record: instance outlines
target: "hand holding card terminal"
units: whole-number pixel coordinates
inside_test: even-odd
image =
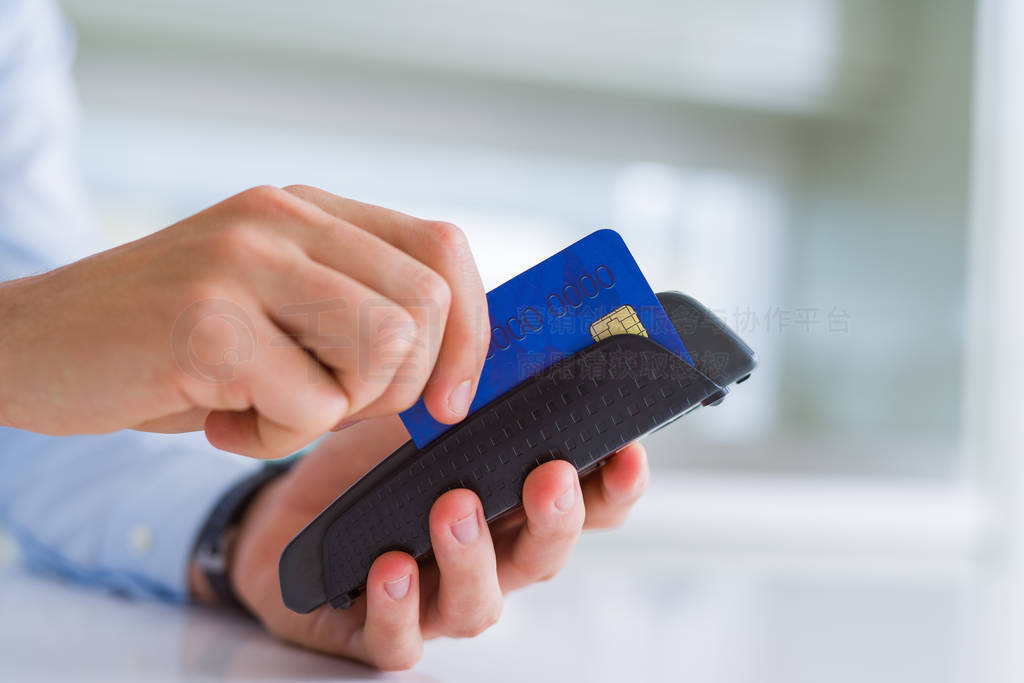
[[[701,405],[715,405],[723,399],[730,384],[744,382],[756,365],[756,355],[733,331],[693,298],[671,291],[657,298],[693,360],[693,364],[641,334],[610,334],[504,393],[420,449],[411,441],[399,448],[339,497],[288,544],[280,560],[279,575],[284,603],[291,609],[304,614],[327,602],[338,609],[350,606],[362,590],[371,562],[382,553],[397,548],[422,559],[430,554],[428,516],[431,505],[447,489],[469,488],[478,494],[489,522],[521,505],[521,487],[527,474],[540,463],[557,458],[569,461],[583,474],[627,443],[665,425]],[[629,326],[629,313],[606,322],[610,326]]]

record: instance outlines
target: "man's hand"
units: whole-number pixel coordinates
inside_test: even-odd
[[[361,660],[385,669],[406,669],[420,660],[423,641],[441,636],[472,637],[493,624],[501,613],[503,593],[552,577],[564,566],[583,528],[606,528],[620,524],[645,487],[648,475],[645,450],[637,443],[625,447],[581,483],[570,463],[556,460],[537,467],[527,478],[523,491],[524,509],[487,528],[479,499],[467,489],[446,492],[431,509],[430,522],[434,559],[420,566],[407,554],[395,551],[380,556],[370,569],[366,591],[349,610],[334,610],[327,605],[301,616],[283,606],[278,579],[278,561],[284,546],[334,498],[408,437],[399,420],[393,417],[363,422],[329,438],[288,473],[262,490],[244,516],[228,572],[236,594],[274,635],[316,650]]]
[[[463,233],[450,224],[426,221],[301,186],[282,189],[263,187],[248,190],[160,232],[40,276],[0,284],[0,424],[51,434],[100,433],[131,427],[165,432],[204,428],[213,446],[257,457],[279,457],[296,450],[342,421],[396,413],[412,405],[422,392],[430,414],[444,423],[455,423],[466,415],[484,361],[489,331],[483,287]]]

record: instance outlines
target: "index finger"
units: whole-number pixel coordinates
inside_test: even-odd
[[[437,360],[423,394],[423,399],[431,415],[440,422],[451,424],[464,418],[475,393],[487,350],[490,331],[484,287],[464,234],[455,226],[448,223],[422,220],[399,212],[341,197],[308,186],[289,186],[285,190],[319,207],[328,213],[358,226],[400,249],[441,275],[449,284],[451,291],[451,304]]]

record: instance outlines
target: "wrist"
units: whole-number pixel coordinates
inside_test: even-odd
[[[284,482],[284,477],[279,477],[263,485],[246,507],[234,532],[231,549],[227,559],[226,578],[231,591],[239,602],[249,611],[254,611],[254,606],[246,586],[251,582],[245,581],[254,566],[252,559],[253,555],[251,551],[254,540],[258,540],[262,529],[266,528],[264,522],[275,507],[275,499]]]
[[[262,499],[265,492],[279,476],[287,471],[289,463],[267,465],[235,483],[218,501],[200,530],[188,569],[188,583],[191,597],[201,602],[242,607],[234,588],[233,578],[236,550],[241,530],[253,504]]]

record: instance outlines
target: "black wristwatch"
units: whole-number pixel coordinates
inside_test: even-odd
[[[221,603],[237,607],[247,612],[246,608],[238,599],[231,587],[228,575],[228,539],[232,530],[241,519],[248,505],[266,484],[287,472],[294,463],[294,458],[285,461],[269,463],[238,482],[225,493],[217,503],[200,531],[193,553],[193,558],[203,572],[211,588]]]

